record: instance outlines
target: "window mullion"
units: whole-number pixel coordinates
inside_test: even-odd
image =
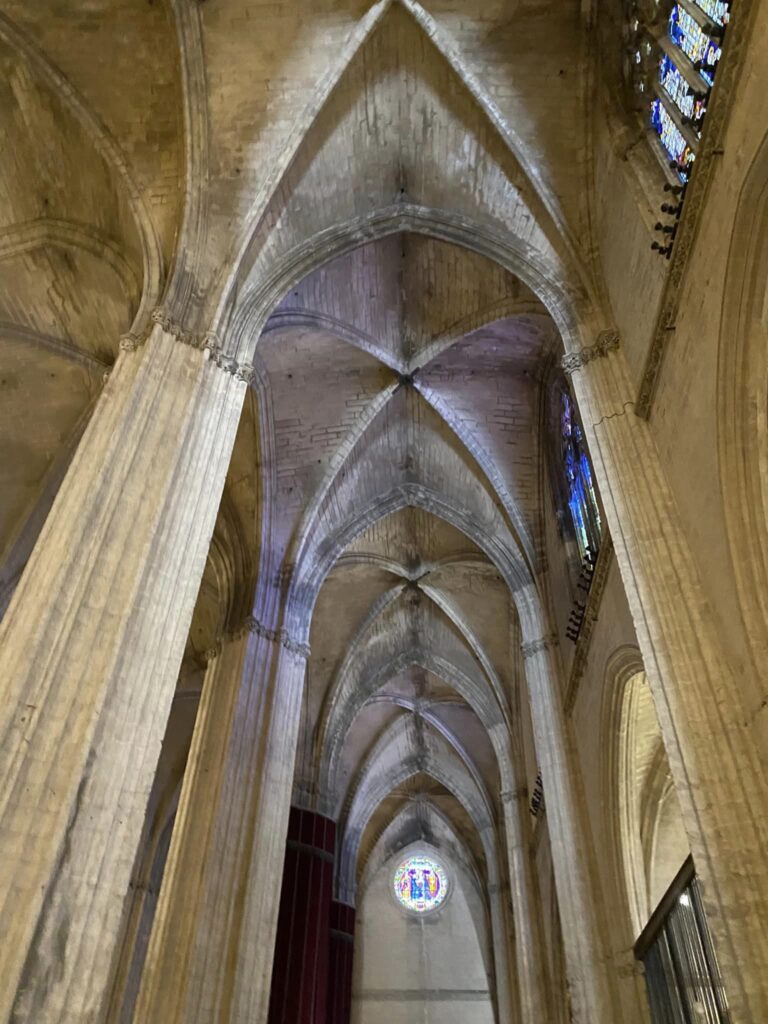
[[[695,152],[699,141],[695,133],[686,125],[682,122],[682,116],[680,112],[666,92],[660,82],[654,80],[653,89],[655,94],[667,111],[673,121],[685,139],[688,144]]]

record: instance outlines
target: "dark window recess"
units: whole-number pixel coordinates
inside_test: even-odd
[[[724,989],[704,911],[699,884],[696,878],[692,860],[689,859],[658,906],[635,946],[635,955],[643,963],[653,1024],[730,1024]]]

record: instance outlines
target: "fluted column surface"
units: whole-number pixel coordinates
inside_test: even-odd
[[[531,853],[531,837],[523,791],[503,791],[501,795],[503,808],[512,904],[515,928],[515,949],[521,1024],[538,1024],[547,1014],[547,995],[541,929],[541,910]]]
[[[598,911],[599,892],[596,887],[590,835],[586,824],[577,763],[572,748],[563,706],[560,666],[554,639],[545,637],[524,644],[523,649],[536,751],[542,775],[559,910],[560,914],[573,1019],[576,1024],[614,1024],[617,1018],[614,995],[605,958],[604,938]]]
[[[768,850],[768,787],[739,682],[727,662],[670,487],[661,466],[650,424],[635,415],[624,356],[619,349],[603,357],[576,358],[572,377],[623,581],[625,586],[695,862],[735,1024],[768,1020]]]
[[[274,947],[305,665],[303,653],[286,647],[281,637],[252,625],[225,640],[209,664],[143,979],[135,1019],[142,1024],[263,1024],[267,1019]]]
[[[201,350],[182,344],[157,325],[142,349],[122,353],[98,403],[0,629],[0,1019],[35,1024],[86,1024],[98,1017],[153,776],[238,423],[246,384],[220,369]]]

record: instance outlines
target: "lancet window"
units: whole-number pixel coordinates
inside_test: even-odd
[[[624,67],[625,78],[633,94],[635,104],[654,138],[654,145],[660,157],[684,183],[688,180],[699,146],[711,90],[722,54],[722,46],[730,11],[730,0],[680,0],[674,3],[662,0],[626,0],[625,42],[626,48]]]
[[[583,559],[596,557],[600,544],[602,524],[592,468],[582,429],[569,391],[564,388],[561,393],[560,427],[561,459],[568,508],[580,554]]]

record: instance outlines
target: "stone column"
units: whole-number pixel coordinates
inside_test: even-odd
[[[562,364],[572,379],[622,577],[630,605],[707,910],[734,1024],[768,1020],[768,857],[768,787],[739,684],[727,662],[670,487],[661,466],[649,423],[633,415],[634,397],[617,334],[604,331],[594,346],[566,356]]]
[[[264,1024],[267,1019],[276,927],[307,650],[294,644],[282,630],[268,630],[252,619],[240,630],[224,639],[211,657],[203,691],[135,1017],[142,1024]]]
[[[506,790],[501,793],[515,930],[515,948],[521,1024],[536,1024],[548,1018],[548,1000],[544,968],[543,945],[541,935],[541,913],[536,880],[531,855],[531,836],[524,790]]]
[[[483,848],[487,852],[489,872],[488,893],[496,998],[497,1015],[500,1022],[515,1020],[513,990],[514,953],[511,947],[512,937],[508,923],[505,903],[508,903],[508,893],[505,893],[497,856],[498,851],[496,830],[492,824],[480,830],[480,836]]]
[[[290,812],[270,1000],[269,1024],[326,1024],[328,993],[330,936],[336,837],[336,822],[312,811],[292,807]]]
[[[591,841],[586,823],[579,781],[579,768],[573,753],[564,712],[560,668],[555,638],[543,637],[522,644],[537,759],[541,768],[546,805],[558,902],[562,926],[569,988],[574,1024],[614,1024],[619,1018],[615,1010],[615,998],[605,956],[604,938],[598,909],[600,896],[594,881],[594,867],[591,863]]]
[[[222,370],[199,343],[167,323],[156,323],[145,345],[120,354],[0,627],[0,1019],[33,1024],[96,1021],[108,981],[110,965],[153,776],[246,390],[242,373]]]
[[[355,922],[355,908],[340,902],[332,901],[330,911],[330,934],[328,961],[327,1009],[326,1024],[351,1024]]]

